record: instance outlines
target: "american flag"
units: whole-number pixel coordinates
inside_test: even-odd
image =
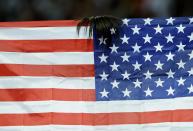
[[[112,41],[102,36],[97,36],[95,32],[92,40],[82,31],[78,37],[76,32],[76,21],[70,21],[30,22],[0,23],[0,131],[7,131],[94,131],[155,131],[193,131],[193,36],[193,18],[167,18],[123,19],[118,39],[116,34],[117,30],[112,28],[109,32],[112,36]]]

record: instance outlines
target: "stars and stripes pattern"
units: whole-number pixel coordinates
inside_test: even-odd
[[[23,22],[11,22],[0,23],[0,130],[3,131],[101,131],[137,131],[141,130],[146,131],[192,131],[193,127],[193,112],[192,85],[191,81],[192,77],[192,44],[193,40],[192,35],[192,28],[193,18],[179,18],[157,19],[148,18],[146,19],[123,19],[123,30],[120,34],[120,38],[116,39],[109,45],[109,39],[102,36],[98,37],[94,36],[94,40],[82,31],[78,37],[76,30],[77,22],[73,21]],[[111,29],[109,33],[114,37],[117,33],[116,29]]]

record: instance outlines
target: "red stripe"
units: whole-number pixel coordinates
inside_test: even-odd
[[[94,65],[57,65],[34,65],[16,64],[0,64],[0,76],[50,76],[67,77],[93,77],[94,75]]]
[[[71,40],[65,39],[67,40],[0,40],[0,51],[15,52],[89,52],[93,51],[93,40],[91,39],[75,39]]]
[[[51,27],[64,26],[77,26],[77,23],[80,21],[76,20],[78,21],[74,20],[52,20],[50,21],[31,21],[15,22],[0,22],[0,27],[49,27],[47,26]]]
[[[35,101],[52,100],[72,101],[92,101],[96,100],[95,97],[95,90],[93,89],[57,89],[53,88],[41,89],[34,89],[30,88],[32,89],[0,89],[0,101]]]
[[[172,111],[167,111],[147,112],[143,112],[117,113],[99,113],[95,114],[79,113],[42,113],[22,114],[0,114],[0,126],[23,126],[42,125],[54,124],[63,125],[94,125],[92,126],[100,125],[107,125],[128,124],[144,124],[151,123],[172,122],[193,122],[193,110],[176,110]]]

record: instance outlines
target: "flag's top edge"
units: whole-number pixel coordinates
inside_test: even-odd
[[[12,21],[8,22],[0,22],[0,27],[52,27],[69,26],[77,26],[77,25],[79,21],[80,20],[42,20],[40,21],[24,21],[10,22]],[[170,17],[162,18],[158,18],[154,17],[156,18],[150,18],[149,19],[156,20],[160,21],[165,20],[170,18],[170,19],[172,18],[184,21],[184,22],[191,18],[192,20],[193,18],[193,17]],[[124,18],[130,20],[132,19],[133,20],[145,19],[148,19],[148,18]],[[139,22],[138,24],[140,24]]]
[[[0,27],[49,27],[47,26],[51,27],[55,27],[66,26],[77,26],[77,25],[79,21],[77,20],[50,20],[46,21],[28,21],[12,22],[0,22]]]

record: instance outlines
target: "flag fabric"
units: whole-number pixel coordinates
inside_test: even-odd
[[[109,32],[112,36],[112,41],[105,37],[96,35],[93,31],[93,38],[89,38],[89,35],[82,30],[79,37],[76,32],[76,27],[77,23],[73,21],[27,22],[10,22],[0,23],[0,130],[3,131],[106,131],[169,131],[193,131],[193,36],[193,18],[189,17],[179,18],[170,18],[123,19],[118,37],[116,34],[117,30],[112,28]]]

